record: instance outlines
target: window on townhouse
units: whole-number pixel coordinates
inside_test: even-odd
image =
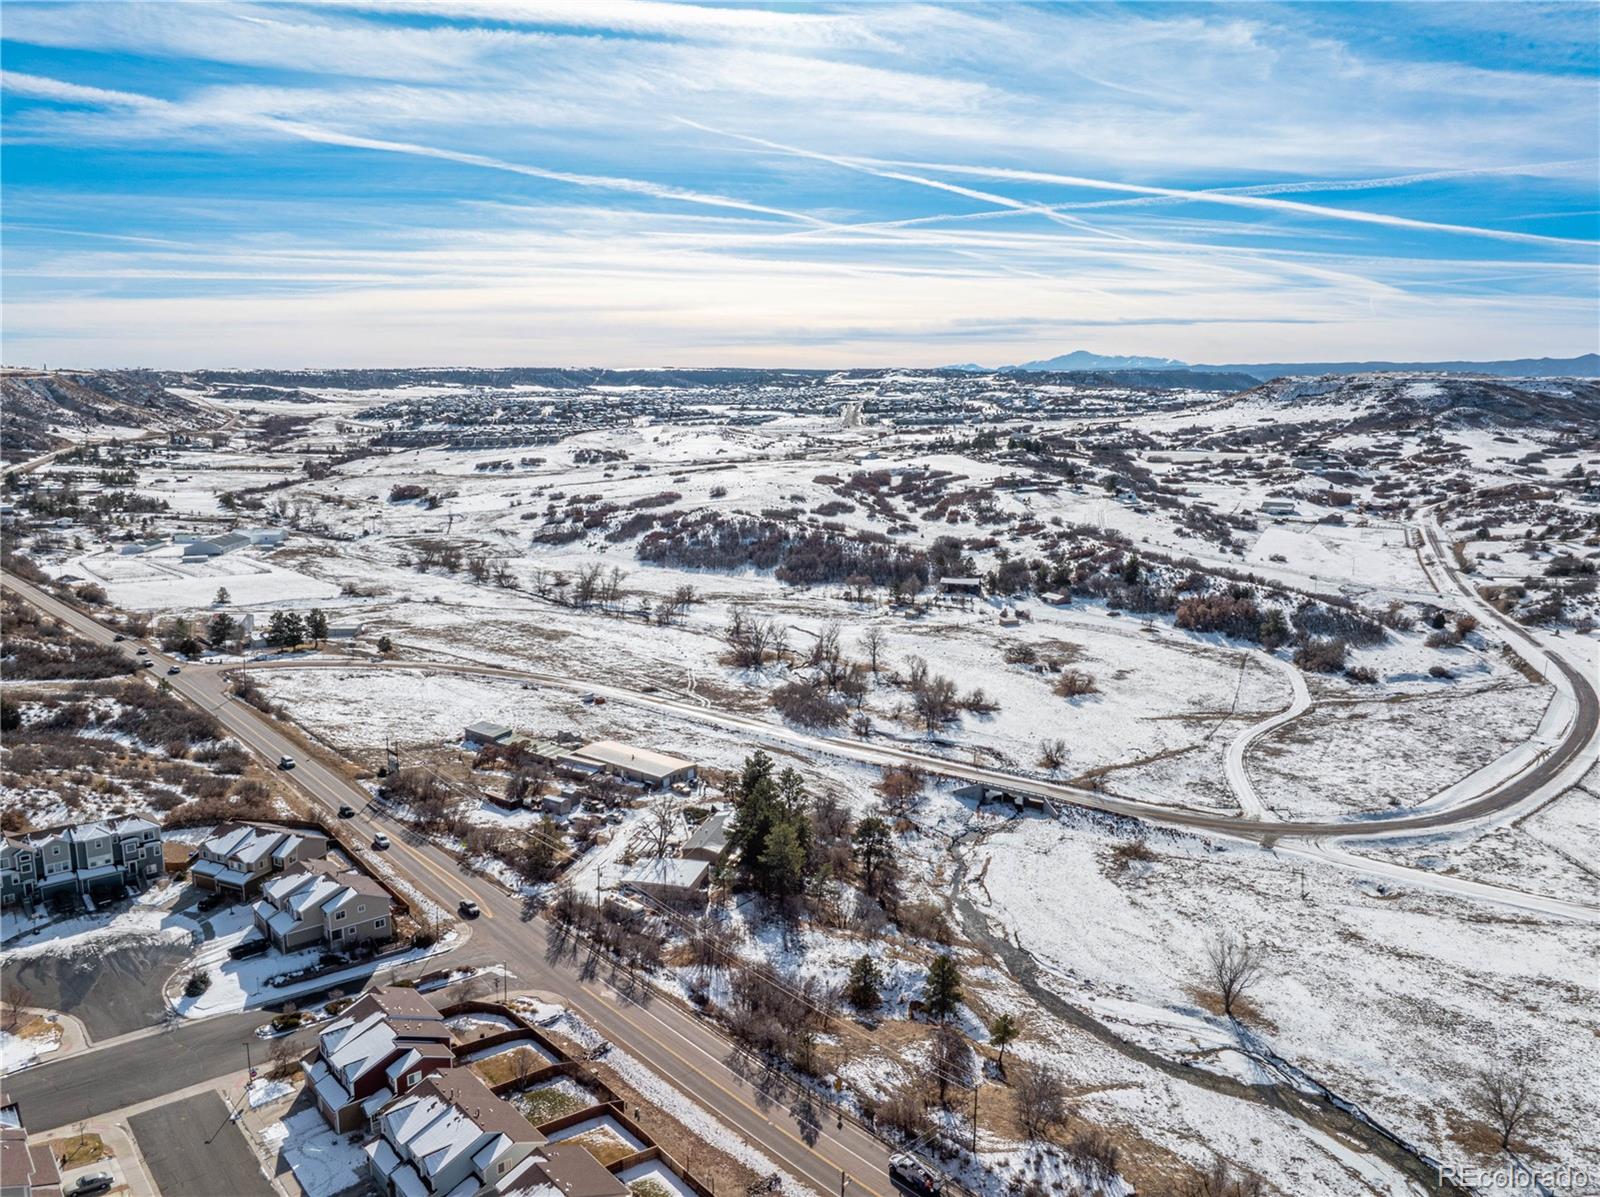
[[[384,918],[380,918],[374,921],[374,928],[381,930],[386,926],[387,920]]]
[[[336,913],[335,917],[335,921],[343,921],[346,917],[346,912],[342,911]]]

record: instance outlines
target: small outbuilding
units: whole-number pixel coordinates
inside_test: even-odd
[[[727,825],[730,815],[729,811],[718,811],[711,814],[696,828],[683,845],[680,854],[685,859],[714,863],[722,857],[728,845]]]
[[[505,743],[511,739],[514,730],[509,727],[488,721],[479,721],[467,726],[464,730],[463,739],[466,743],[482,745]]]

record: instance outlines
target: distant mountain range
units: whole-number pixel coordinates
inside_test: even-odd
[[[1600,377],[1600,354],[1592,353],[1570,358],[1534,358],[1472,362],[1468,361],[1402,362],[1384,361],[1227,364],[1190,364],[1170,358],[1102,355],[1079,349],[1060,356],[990,369],[969,363],[951,368],[971,372],[996,372],[1173,371],[1242,374],[1262,380],[1291,375],[1350,374],[1380,372],[1431,372],[1470,373],[1506,377],[1564,376],[1569,377]]]

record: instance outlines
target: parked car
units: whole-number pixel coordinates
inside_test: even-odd
[[[459,903],[458,909],[462,916],[468,918],[478,918],[481,912],[479,906],[475,901],[464,899]]]
[[[181,667],[175,664],[168,668],[167,673],[169,675],[176,675],[181,673]]]
[[[196,908],[203,913],[214,909],[223,904],[226,899],[223,894],[214,892],[208,894],[199,901]]]
[[[280,758],[278,766],[280,770],[286,770],[295,768],[295,759],[291,756],[285,755]]]
[[[388,836],[383,833],[377,833],[372,840],[372,848],[379,850],[386,850],[391,846],[391,842]]]
[[[235,960],[242,960],[262,954],[270,948],[271,942],[267,937],[254,937],[240,942],[229,949],[229,957]]]
[[[79,1177],[67,1192],[74,1197],[79,1195],[99,1193],[109,1190],[115,1182],[115,1178],[108,1172],[98,1172]]]
[[[349,804],[341,804],[338,809],[338,816],[341,818],[353,818],[356,813],[355,809]]]

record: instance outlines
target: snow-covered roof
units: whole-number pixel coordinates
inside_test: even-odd
[[[314,1092],[321,1101],[331,1109],[340,1110],[351,1101],[351,1094],[323,1060],[317,1058],[308,1065],[302,1062],[302,1067]]]
[[[625,884],[669,886],[689,889],[698,888],[710,867],[706,861],[680,858],[662,857],[638,863],[624,874],[622,879]]]
[[[374,1012],[355,1022],[346,1018],[326,1029],[320,1037],[320,1054],[347,1087],[353,1088],[358,1079],[388,1056],[395,1046],[395,1034],[382,1012]]]
[[[650,750],[636,747],[611,740],[603,740],[588,744],[571,754],[574,758],[605,766],[624,769],[659,778],[694,768],[693,762]]]

